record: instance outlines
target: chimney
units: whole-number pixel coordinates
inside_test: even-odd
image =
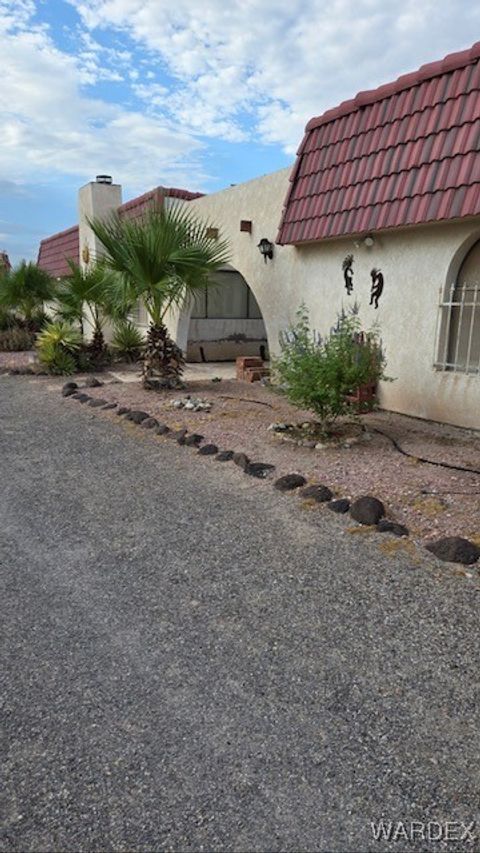
[[[113,183],[111,175],[97,175],[95,180],[88,183],[79,190],[78,201],[79,231],[80,265],[83,269],[102,255],[102,246],[88,224],[88,220],[97,219],[105,219],[122,204],[122,192],[121,185]]]

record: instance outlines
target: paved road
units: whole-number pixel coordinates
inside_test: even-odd
[[[250,480],[233,466],[220,464],[96,414],[71,401],[64,401],[36,379],[0,378],[0,543],[2,624],[4,631],[3,717],[6,734],[6,807],[2,850],[344,851],[410,849],[408,842],[374,842],[370,821],[478,821],[480,755],[478,601],[475,584],[431,563],[384,557],[375,542],[345,532],[346,523],[321,511],[313,518],[295,497],[276,494],[269,483]],[[459,845],[415,841],[413,849],[459,849]]]

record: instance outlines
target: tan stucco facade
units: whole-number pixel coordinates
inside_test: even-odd
[[[476,373],[449,372],[435,368],[436,333],[440,290],[453,284],[468,251],[480,237],[480,217],[373,233],[373,245],[366,245],[362,238],[354,237],[331,239],[297,247],[275,245],[273,258],[265,262],[257,247],[261,238],[275,241],[289,182],[290,169],[285,169],[186,203],[206,223],[220,228],[221,236],[230,240],[231,266],[241,274],[255,295],[264,320],[270,354],[279,352],[279,335],[293,321],[302,301],[308,307],[312,327],[324,334],[329,331],[341,309],[358,302],[363,326],[367,331],[378,320],[387,359],[387,373],[394,381],[381,383],[380,402],[384,409],[480,430],[480,375]],[[86,244],[94,258],[102,253],[88,225],[87,218],[106,216],[121,203],[121,187],[91,183],[79,191],[80,252]],[[195,330],[195,320],[190,324],[189,310],[167,318],[170,332],[185,352]],[[373,267],[381,269],[385,284],[377,311],[369,305],[371,282],[370,272]],[[341,261],[351,252],[354,256],[354,291],[349,297],[344,285]],[[251,221],[251,233],[240,229],[241,220]],[[147,318],[139,316],[140,325],[145,325]]]
[[[323,334],[334,324],[339,310],[358,301],[364,328],[368,329],[378,320],[387,357],[387,372],[395,381],[382,384],[380,399],[383,408],[415,416],[480,429],[480,375],[440,371],[435,368],[435,340],[440,288],[452,283],[468,250],[480,236],[480,218],[391,230],[373,234],[373,246],[366,246],[360,238],[349,237],[300,246],[275,246],[273,259],[265,263],[256,245],[263,236],[274,242],[289,181],[289,168],[188,203],[199,216],[220,228],[231,244],[231,265],[240,272],[254,293],[264,317],[270,353],[279,352],[279,335],[293,320],[302,301],[309,309],[312,326]],[[381,268],[386,282],[377,310],[369,306],[371,281],[370,272],[373,267]],[[170,320],[170,327],[180,345],[186,347],[189,323],[188,311]],[[354,253],[354,291],[349,297],[344,286],[341,262],[348,253]],[[251,220],[251,234],[240,230],[240,220]]]

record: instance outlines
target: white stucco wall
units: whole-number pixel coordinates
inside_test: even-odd
[[[100,257],[103,251],[102,245],[89,226],[88,221],[94,218],[102,219],[106,218],[122,204],[122,190],[119,184],[105,184],[94,181],[88,183],[79,189],[78,200],[79,241],[80,251],[80,264],[83,268],[86,264],[82,256],[84,248],[88,248],[91,262]]]
[[[120,185],[95,182],[88,183],[79,189],[78,196],[79,246],[80,250],[80,265],[84,270],[88,265],[83,256],[84,249],[88,249],[89,258],[88,263],[92,263],[103,255],[102,245],[91,229],[88,221],[95,218],[102,219],[106,218],[122,204],[122,189]],[[113,325],[107,320],[102,328],[106,340],[110,341],[113,334]],[[85,335],[90,338],[92,331],[92,325],[87,313],[85,325]]]
[[[392,230],[374,234],[374,245],[368,249],[362,242],[356,247],[356,238],[335,239],[299,247],[275,246],[273,260],[265,263],[256,245],[263,236],[275,242],[283,204],[288,186],[289,168],[188,203],[198,215],[218,227],[231,244],[231,265],[239,270],[255,294],[265,321],[270,352],[278,352],[278,335],[292,321],[301,302],[305,302],[310,312],[312,326],[322,332],[328,332],[340,308],[358,300],[365,330],[378,320],[387,356],[387,373],[396,380],[381,386],[381,404],[384,408],[424,418],[480,429],[480,376],[436,371],[433,365],[439,289],[455,276],[467,250],[480,235],[480,218],[447,223]],[[378,310],[369,307],[370,271],[374,266],[381,269],[386,279]],[[345,291],[341,264],[347,253],[354,253],[354,293],[349,297]],[[187,344],[189,317],[184,313],[179,317],[169,319],[170,327],[182,348]],[[240,232],[240,219],[252,220],[252,234]]]

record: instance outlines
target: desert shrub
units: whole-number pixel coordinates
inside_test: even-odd
[[[0,307],[0,332],[6,331],[11,328],[15,325],[15,317],[12,312],[7,309]]]
[[[343,312],[338,316],[337,323],[325,338],[311,331],[307,309],[303,304],[297,314],[297,322],[280,336],[281,355],[273,362],[274,374],[289,400],[300,407],[311,410],[318,416],[321,429],[327,433],[337,418],[352,411],[346,397],[363,385],[374,383],[384,378],[385,359],[377,327],[365,335],[361,334],[357,305],[348,313]]]
[[[143,336],[137,327],[131,321],[125,320],[117,323],[115,327],[112,343],[114,350],[119,357],[131,363],[136,361],[140,358],[145,341]]]
[[[13,326],[0,332],[0,351],[6,351],[10,352],[31,350],[34,347],[35,335],[27,330]]]
[[[70,375],[76,372],[77,368],[77,364],[74,355],[65,349],[58,348],[52,351],[49,357],[48,362],[44,362],[48,368],[49,373],[57,375]]]
[[[48,368],[49,372],[68,375],[75,371],[76,367],[75,353],[79,350],[81,343],[81,336],[78,330],[66,322],[53,322],[46,325],[42,332],[38,335],[36,344],[40,362]]]

